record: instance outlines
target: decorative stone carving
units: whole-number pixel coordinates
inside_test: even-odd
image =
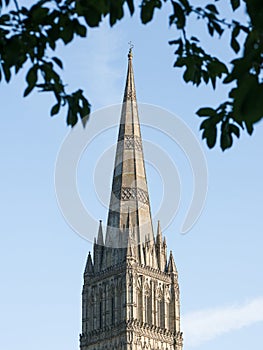
[[[149,205],[149,200],[148,193],[145,191],[139,188],[133,187],[123,187],[120,189],[114,189],[114,194],[118,200],[128,201],[133,200],[137,200],[142,203],[148,205]]]
[[[124,135],[124,148],[127,149],[134,149],[138,151],[142,151],[142,145],[141,138],[137,137],[139,136],[131,135]]]
[[[136,94],[135,90],[131,90],[127,92],[126,92],[124,96],[124,102],[129,101],[136,101]]]

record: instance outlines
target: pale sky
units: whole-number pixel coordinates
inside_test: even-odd
[[[173,48],[167,43],[177,35],[167,25],[167,11],[157,15],[155,22],[146,26],[139,25],[136,16],[120,23],[111,29],[105,24],[99,29],[90,30],[87,39],[78,40],[68,48],[61,47],[59,52],[65,60],[65,68],[62,74],[71,89],[83,88],[92,103],[93,111],[121,102],[126,78],[128,43],[130,39],[134,44],[134,56],[133,60],[138,101],[166,110],[185,122],[199,141],[206,158],[208,175],[208,190],[204,209],[196,223],[188,233],[183,236],[180,232],[194,189],[191,165],[179,145],[149,127],[142,127],[149,189],[155,230],[158,218],[162,223],[166,220],[163,214],[158,214],[163,204],[163,190],[168,191],[165,168],[158,168],[158,158],[155,164],[148,144],[153,144],[171,158],[172,170],[176,169],[180,181],[176,183],[174,197],[178,204],[178,211],[164,233],[168,242],[168,250],[173,250],[178,270],[181,295],[182,329],[185,341],[185,349],[206,350],[261,349],[263,322],[263,297],[262,254],[263,238],[262,199],[263,195],[262,174],[263,124],[258,124],[252,137],[243,134],[230,150],[223,153],[219,148],[210,151],[201,139],[199,130],[200,120],[195,114],[196,109],[207,105],[215,107],[228,95],[224,86],[215,91],[205,86],[197,88],[184,84],[180,72],[173,68]],[[23,74],[19,74],[9,85],[3,84],[0,89],[2,123],[0,144],[1,160],[1,214],[2,230],[0,250],[0,338],[1,350],[32,350],[79,349],[78,338],[81,331],[81,298],[82,276],[86,258],[93,245],[73,231],[64,218],[58,206],[54,181],[54,174],[57,156],[64,139],[69,133],[63,112],[58,116],[50,118],[48,114],[54,100],[49,96],[34,93],[24,100],[21,96],[25,86]],[[113,171],[114,145],[117,135],[117,127],[104,131],[104,122],[94,117],[86,127],[91,129],[94,124],[101,126],[103,132],[90,141],[79,163],[77,171],[78,190],[82,201],[96,222],[107,219],[107,199],[110,195],[110,185]],[[226,36],[215,44],[211,41],[205,40],[210,51],[215,46],[216,53],[230,61],[232,53],[226,46],[230,38]],[[86,227],[89,238],[97,233],[97,225]],[[120,116],[114,114],[113,121],[118,120]],[[205,35],[200,27],[201,36]]]

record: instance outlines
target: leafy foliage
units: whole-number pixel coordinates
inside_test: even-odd
[[[133,1],[129,0],[117,0],[113,1],[101,0],[97,1],[93,0],[81,0],[77,1],[73,0],[41,0],[36,2],[31,8],[19,7],[17,1],[13,1],[17,10],[4,11],[9,4],[9,0],[0,0],[0,80],[3,79],[8,83],[11,79],[13,74],[17,74],[28,61],[31,65],[26,75],[27,86],[24,92],[24,96],[27,96],[35,89],[41,92],[52,92],[56,100],[51,110],[51,116],[58,114],[61,107],[67,106],[67,125],[74,126],[80,118],[85,125],[90,112],[90,104],[83,94],[83,90],[78,90],[72,93],[67,93],[65,86],[61,79],[57,69],[63,69],[63,64],[60,58],[52,55],[51,52],[56,50],[57,42],[60,40],[66,45],[73,41],[75,36],[86,37],[88,27],[98,26],[104,16],[109,15],[110,24],[113,25],[124,16],[123,5],[127,2],[131,15],[134,11]]]
[[[249,18],[246,26],[234,20],[229,23],[219,15],[219,11],[215,4],[208,4],[203,7],[193,7],[188,0],[180,0],[173,4],[173,13],[170,17],[170,25],[175,24],[180,33],[180,37],[170,42],[171,45],[176,45],[176,60],[174,66],[186,68],[183,75],[184,80],[198,86],[202,81],[206,84],[211,83],[214,89],[216,88],[216,81],[223,78],[223,84],[236,84],[229,92],[229,100],[224,102],[216,109],[209,107],[199,109],[196,115],[207,118],[201,124],[202,136],[206,141],[209,148],[215,147],[218,133],[220,134],[220,145],[222,150],[229,148],[233,145],[233,135],[239,138],[241,129],[246,129],[251,136],[255,123],[263,118],[263,102],[261,97],[263,92],[262,80],[263,36],[263,6],[260,0],[244,0]],[[194,37],[188,38],[186,33],[187,21],[189,16],[194,16],[205,21],[209,35],[213,37],[215,33],[221,36],[225,30],[230,30],[230,45],[236,55],[241,48],[238,38],[242,32],[244,40],[244,48],[241,56],[231,62],[232,68],[228,69],[225,63],[205,52],[201,46],[198,38]],[[241,6],[240,0],[231,0],[230,4],[234,12]]]
[[[230,85],[228,100],[223,102],[216,108],[208,107],[200,108],[197,112],[198,117],[205,118],[201,123],[200,128],[209,148],[215,147],[218,137],[222,151],[232,146],[234,137],[240,138],[240,130],[246,130],[251,136],[255,125],[263,116],[263,83],[262,79],[263,57],[263,7],[262,0],[229,0],[229,5],[233,13],[245,7],[247,15],[247,23],[240,23],[233,19],[229,22],[222,18],[219,8],[220,0],[210,0],[200,6],[194,6],[190,0],[143,0],[139,3],[141,23],[146,24],[153,20],[155,12],[163,7],[164,3],[170,3],[171,11],[168,24],[178,32],[178,37],[169,42],[175,49],[175,60],[174,67],[183,69],[183,77],[185,81],[197,86],[203,83],[211,85],[215,90],[218,80]],[[27,86],[24,92],[24,96],[28,95],[35,89],[42,92],[52,92],[56,101],[50,112],[51,116],[58,114],[64,105],[67,109],[67,125],[74,126],[80,119],[85,125],[90,111],[90,105],[81,90],[68,94],[57,70],[63,69],[63,63],[60,58],[51,53],[56,50],[58,41],[62,41],[66,45],[72,42],[76,36],[86,37],[88,28],[97,27],[106,16],[111,26],[124,17],[124,10],[126,5],[130,14],[134,13],[134,0],[39,0],[29,8],[19,6],[17,0],[0,0],[0,78],[7,82],[24,67],[26,63],[31,65],[26,74],[26,80]],[[233,51],[235,59],[230,62],[224,62],[212,54],[205,51],[198,37],[188,35],[188,23],[190,18],[199,19],[205,24],[208,35],[212,37],[216,35],[220,38],[225,32],[229,32],[229,44]]]

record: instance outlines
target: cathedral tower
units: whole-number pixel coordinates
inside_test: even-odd
[[[132,50],[128,55],[128,70],[121,115],[112,186],[106,233],[104,237],[101,221],[97,238],[94,243],[93,256],[89,253],[84,274],[84,283],[82,297],[82,333],[80,337],[80,350],[140,350],[144,349],[155,350],[182,350],[182,334],[180,330],[180,307],[178,277],[177,271],[172,252],[167,256],[166,240],[162,236],[161,226],[159,221],[156,237],[153,232],[149,197],[147,185],[140,128],[132,64]]]

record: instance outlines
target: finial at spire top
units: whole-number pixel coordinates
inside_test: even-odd
[[[128,58],[130,60],[131,60],[133,56],[132,51],[132,50],[134,46],[132,42],[130,40],[129,43],[128,43],[130,47],[129,49]]]

